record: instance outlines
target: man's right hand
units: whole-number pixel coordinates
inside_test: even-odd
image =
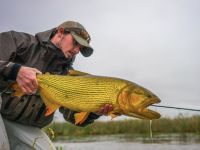
[[[21,67],[17,75],[17,76],[16,80],[22,91],[26,94],[33,94],[37,91],[38,85],[38,83],[36,77],[36,73],[43,74],[40,71],[35,68],[25,67],[26,66],[21,66]]]

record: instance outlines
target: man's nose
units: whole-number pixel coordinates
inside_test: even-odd
[[[76,47],[74,50],[74,53],[77,54],[80,52],[80,47]]]

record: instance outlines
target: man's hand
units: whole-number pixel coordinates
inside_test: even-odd
[[[113,110],[113,106],[110,104],[106,104],[102,107],[101,107],[99,111],[95,113],[98,115],[109,115],[107,114]]]
[[[26,67],[22,66],[19,71],[17,75],[17,76],[16,80],[22,91],[26,94],[33,94],[37,91],[38,85],[38,83],[36,77],[36,73],[43,74],[40,71],[35,68]]]

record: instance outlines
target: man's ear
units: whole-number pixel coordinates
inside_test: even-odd
[[[63,38],[62,37],[64,33],[64,29],[65,28],[62,27],[58,28],[58,29],[57,33],[59,38]]]

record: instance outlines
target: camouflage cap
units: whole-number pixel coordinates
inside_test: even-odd
[[[80,50],[80,51],[83,56],[88,57],[93,53],[93,48],[89,45],[91,38],[90,40],[90,36],[87,31],[80,23],[73,21],[67,21],[63,23],[58,26],[57,28],[63,27],[63,28],[71,33],[73,37],[79,44],[83,46]]]

